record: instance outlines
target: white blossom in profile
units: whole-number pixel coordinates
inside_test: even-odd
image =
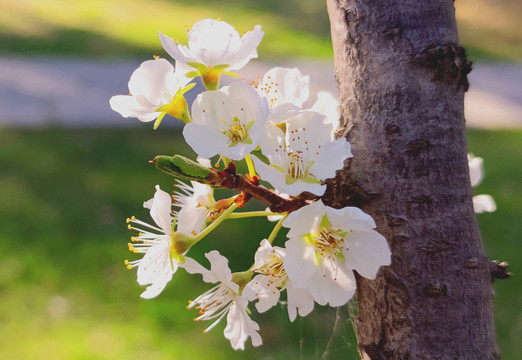
[[[483,159],[479,157],[474,157],[473,154],[468,154],[468,162],[471,185],[473,187],[478,186],[482,181],[484,177],[483,164]],[[492,212],[496,211],[497,208],[494,200],[491,196],[486,194],[473,196],[472,200],[475,213]]]
[[[236,82],[217,91],[206,91],[200,94],[192,105],[192,115],[193,121],[185,126],[183,130],[183,135],[186,141],[198,155],[204,158],[210,158],[218,154],[234,160],[241,160],[258,146],[268,114],[268,107],[265,99],[260,96],[252,87],[240,82]]]
[[[300,316],[306,316],[313,310],[314,304],[313,298],[307,290],[295,288],[286,273],[284,267],[283,260],[286,254],[286,249],[279,247],[272,247],[268,240],[264,239],[261,243],[255,255],[255,262],[253,270],[257,274],[245,287],[242,294],[250,301],[258,300],[255,305],[257,310],[261,313],[266,311],[277,304],[279,300],[281,291],[286,289],[287,293],[287,302],[289,317],[291,321],[295,320],[298,312]]]
[[[335,177],[336,171],[343,167],[345,159],[352,157],[350,143],[345,139],[331,140],[332,125],[324,123],[325,117],[317,112],[305,111],[285,124],[286,132],[276,126],[269,126],[265,127],[265,133],[260,142],[261,151],[268,159],[271,164],[266,164],[253,155],[252,158],[256,168],[262,179],[270,183],[278,191],[292,196],[296,196],[306,191],[316,195],[323,195],[327,185],[322,185],[321,181]]]
[[[246,32],[242,37],[232,26],[225,22],[211,19],[199,20],[187,33],[188,39],[188,46],[182,44],[159,32],[161,43],[166,52],[179,63],[185,64],[194,68],[201,77],[208,89],[216,90],[219,85],[219,75],[241,69],[253,58],[257,58],[257,48],[264,35],[259,25],[254,26],[254,30]]]
[[[179,182],[178,190],[173,197],[164,191],[157,185],[154,197],[143,204],[144,207],[150,210],[150,214],[156,225],[152,225],[132,217],[127,219],[128,227],[139,232],[138,236],[131,237],[132,242],[128,244],[130,252],[144,254],[143,258],[133,261],[126,260],[125,263],[129,269],[137,267],[137,280],[140,285],[150,285],[140,297],[150,299],[160,294],[177,270],[180,262],[189,259],[184,256],[194,243],[193,237],[199,234],[211,218],[221,213],[228,206],[214,200],[212,188],[206,185],[193,182],[192,186]],[[173,211],[173,207],[180,209]]]
[[[175,201],[173,206],[178,207],[177,218],[178,222],[176,231],[189,235],[196,236],[206,225],[211,215],[215,210],[216,204],[213,194],[213,190],[210,186],[193,181],[189,185],[179,181],[176,187],[177,190],[173,196]]]
[[[129,250],[135,253],[139,253],[144,254],[143,258],[130,262],[126,260],[126,264],[129,269],[137,267],[137,280],[140,285],[149,285],[145,291],[141,295],[142,298],[149,299],[159,295],[178,268],[178,261],[171,257],[171,248],[175,234],[173,229],[175,219],[171,215],[171,196],[163,190],[157,185],[154,198],[144,203],[144,206],[150,209],[150,214],[156,225],[151,225],[134,217],[127,219],[129,229],[139,231],[139,235],[131,238],[132,242],[128,244]]]
[[[212,267],[208,270],[194,260],[189,258],[181,265],[186,271],[192,274],[198,273],[202,274],[204,282],[215,283],[219,283],[217,285],[190,302],[187,308],[194,308],[199,310],[200,316],[195,319],[195,321],[202,321],[213,320],[214,322],[203,331],[208,332],[213,328],[226,316],[227,320],[227,324],[224,331],[225,338],[229,340],[234,350],[244,350],[246,340],[251,337],[253,347],[262,345],[262,340],[258,332],[260,326],[250,318],[247,311],[248,300],[240,294],[240,287],[237,283],[233,281],[233,275],[228,265],[228,260],[217,251],[213,250],[205,255]]]
[[[290,228],[287,236],[289,240],[285,243],[286,249],[286,255],[284,259],[284,268],[294,287],[309,291],[316,302],[321,305],[340,306],[345,304],[354,294],[356,286],[353,270],[357,271],[360,275],[369,279],[374,279],[380,267],[391,263],[391,253],[385,238],[375,230],[375,223],[371,217],[358,208],[352,207],[346,207],[342,209],[335,209],[324,205],[320,199],[314,203],[291,213],[283,222],[283,226]]]
[[[173,66],[165,59],[159,58],[143,62],[138,69],[134,71],[128,83],[129,91],[129,95],[121,95],[113,96],[110,100],[110,105],[113,110],[119,113],[124,117],[135,117],[144,122],[156,121],[154,128],[158,127],[164,115],[168,114],[186,123],[190,121],[190,115],[188,112],[188,106],[184,97],[184,93],[192,88],[193,84],[187,86],[190,79],[181,74],[180,71],[175,71]]]

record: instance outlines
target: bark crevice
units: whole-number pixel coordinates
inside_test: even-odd
[[[469,88],[469,82],[467,76],[472,71],[472,62],[467,59],[465,49],[461,46],[455,43],[447,42],[448,43],[432,44],[427,47],[419,54],[415,57],[415,62],[421,66],[430,69],[434,74],[433,81],[448,81],[452,83],[456,83],[457,88],[462,87],[466,92]]]

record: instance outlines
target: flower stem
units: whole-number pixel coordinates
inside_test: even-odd
[[[280,215],[279,213],[275,213],[270,211],[251,211],[249,212],[245,212],[233,213],[229,215],[228,219],[236,219],[252,217],[263,217],[275,215]]]
[[[285,214],[277,223],[273,229],[267,240],[271,245],[274,240],[282,226],[283,221],[285,220],[288,215],[289,214]]]
[[[247,154],[245,158],[248,167],[249,173],[249,175],[252,177],[256,176],[256,174],[253,162],[250,156],[250,154]]]
[[[207,235],[223,222],[223,221],[227,219],[234,210],[237,209],[238,205],[234,201],[228,208],[225,212],[224,212],[215,220],[198,234],[193,238],[194,242],[197,242],[204,238]]]

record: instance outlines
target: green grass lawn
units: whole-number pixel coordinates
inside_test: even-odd
[[[0,54],[35,56],[33,55],[104,57],[121,57],[136,56],[149,58],[154,54],[163,54],[157,34],[159,30],[185,43],[186,39],[184,24],[189,26],[203,18],[220,18],[234,25],[240,33],[252,29],[255,24],[263,25],[265,36],[259,48],[260,58],[267,60],[297,58],[327,58],[332,56],[329,21],[326,10],[326,1],[310,0],[241,0],[151,0],[147,1],[135,0],[0,0]],[[491,60],[522,61],[521,1],[516,0],[505,0],[501,2],[486,0],[460,0],[455,2],[457,19],[461,39],[472,60]]]
[[[199,276],[190,276],[180,270],[158,298],[146,301],[138,298],[143,288],[137,285],[135,271],[125,269],[123,261],[134,257],[125,247],[132,232],[126,229],[125,218],[132,215],[148,221],[148,212],[140,205],[153,195],[156,183],[166,190],[172,186],[172,178],[155,170],[147,161],[157,154],[177,153],[193,156],[175,130],[152,131],[146,126],[139,129],[41,130],[0,130],[0,312],[0,353],[3,359],[242,359],[306,359],[319,358],[330,335],[333,318],[332,310],[321,309],[290,325],[284,308],[280,307],[255,318],[260,323],[264,346],[255,350],[248,344],[246,352],[234,352],[222,334],[224,323],[207,334],[201,334],[206,325],[193,323],[194,312],[185,309],[186,301],[194,298],[209,287]],[[478,215],[489,257],[510,262],[515,275],[521,273],[519,240],[522,233],[522,145],[522,131],[469,131],[469,150],[485,159],[486,179],[475,192],[492,194],[500,207],[497,213]],[[232,219],[192,250],[200,260],[204,251],[215,248],[228,257],[233,271],[245,270],[252,260],[244,254],[253,254],[260,240],[270,232],[270,223],[262,219],[252,219],[239,223]],[[522,299],[520,281],[516,278],[495,283],[495,301],[498,341],[505,360],[516,359],[521,330],[520,314]],[[348,334],[340,334],[332,358],[339,358]]]

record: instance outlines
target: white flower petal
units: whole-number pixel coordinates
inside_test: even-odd
[[[159,185],[156,185],[156,190],[150,210],[151,216],[156,223],[164,232],[167,235],[171,233],[172,220],[171,213],[172,200],[170,195],[164,191],[160,189]]]
[[[258,269],[267,264],[271,262],[274,256],[276,256],[282,259],[285,255],[286,252],[285,249],[278,247],[273,247],[267,239],[263,239],[261,242],[259,247],[256,252],[254,256],[255,260],[253,268]]]
[[[241,38],[241,44],[238,52],[234,55],[228,58],[229,70],[238,70],[242,68],[253,58],[258,58],[257,48],[262,39],[264,34],[261,30],[261,26],[257,25],[254,28],[254,30],[246,32]]]
[[[284,132],[279,127],[275,126],[268,120],[265,125],[265,128],[259,142],[263,155],[265,155],[272,164],[277,164],[279,159],[279,151],[281,151],[281,147],[284,146]]]
[[[152,198],[148,200],[143,203],[143,207],[149,209],[149,210],[151,209],[154,202],[154,198]]]
[[[301,108],[293,104],[289,103],[285,103],[277,106],[277,107],[270,109],[269,121],[274,124],[280,124],[298,116],[302,112]]]
[[[204,207],[183,206],[178,213],[177,233],[178,232],[192,236],[202,231],[205,226],[208,210]]]
[[[345,267],[338,264],[334,269],[330,262],[324,262],[324,273],[321,269],[317,269],[310,279],[308,284],[308,288],[314,299],[319,305],[329,305],[333,307],[344,305],[355,293],[356,285],[353,272]]]
[[[215,128],[197,124],[193,122],[186,125],[183,129],[183,135],[188,145],[199,155],[206,158],[210,158],[219,153],[223,149],[227,147],[227,139]]]
[[[240,38],[238,33],[234,28],[224,21],[218,21],[211,19],[204,19],[197,22],[188,33],[189,38],[188,47],[195,57],[199,58],[200,62],[210,67],[216,65],[229,64],[230,58],[230,54],[234,54],[238,52],[240,48]]]
[[[166,59],[155,59],[143,62],[138,69],[133,72],[128,84],[129,90],[133,96],[143,95],[150,103],[158,106],[158,107],[167,103],[173,98],[175,93],[171,93],[172,90],[176,90],[180,87],[174,74],[174,68]]]
[[[205,158],[198,156],[197,158],[197,162],[201,165],[210,168],[212,168],[212,164],[210,159]]]
[[[311,204],[303,207],[289,214],[287,218],[283,222],[283,226],[290,229],[286,237],[292,238],[301,236],[317,230],[318,226],[321,221],[323,216],[326,212],[327,207],[323,203],[321,199]]]
[[[169,251],[170,246],[168,241],[163,241],[158,244],[149,248],[145,255],[139,264],[137,274],[137,280],[140,285],[144,285],[151,284],[141,296],[143,298],[149,299],[158,295],[172,278],[178,267],[176,260],[171,260]]]
[[[224,335],[231,343],[233,349],[236,350],[240,349],[244,351],[244,344],[248,337],[251,337],[253,347],[262,345],[262,339],[258,333],[259,327],[257,323],[250,319],[246,310],[246,301],[240,297],[237,297],[235,303],[231,306],[227,316],[227,325],[224,331]]]
[[[251,155],[256,170],[259,174],[262,180],[269,183],[277,190],[292,196],[296,196],[306,191],[319,196],[323,195],[326,189],[326,185],[308,183],[298,180],[290,184],[285,183],[287,176],[279,170],[266,164],[253,155]]]
[[[338,129],[340,125],[340,119],[339,104],[337,98],[333,94],[323,91],[317,92],[317,100],[310,110],[318,112],[326,116],[326,122],[332,125],[333,129],[332,134],[332,140],[334,139],[335,133]]]
[[[391,251],[385,238],[376,231],[372,230],[366,231],[355,230],[347,235],[345,239],[348,249],[347,251],[343,251],[346,261],[346,266],[357,271],[361,275],[369,279],[374,279],[380,267],[391,264]]]
[[[147,287],[145,291],[141,294],[140,295],[141,298],[146,299],[150,299],[155,297],[159,295],[163,290],[166,286],[168,280],[166,281],[162,281],[160,282],[158,281]]]
[[[351,148],[350,143],[344,139],[339,139],[323,144],[313,165],[310,169],[310,173],[318,179],[323,180],[335,177],[336,171],[342,169],[344,165],[344,160],[352,157]]]
[[[215,283],[220,281],[216,276],[216,275],[209,270],[204,267],[195,260],[189,257],[185,257],[185,262],[179,264],[179,266],[185,269],[188,273],[193,274],[200,274],[203,276],[203,280],[208,283]]]
[[[325,206],[325,210],[327,214],[328,220],[330,221],[332,228],[352,230],[367,230],[374,229],[376,226],[375,222],[371,216],[365,213],[361,209],[354,207],[345,207],[341,209],[336,209],[329,207]]]
[[[269,215],[268,217],[267,215],[267,220],[271,222],[276,222],[278,221],[284,217],[284,215]],[[268,207],[264,210],[266,211],[270,211],[270,208]]]
[[[478,195],[473,197],[473,205],[475,213],[492,212],[493,212],[497,209],[496,204],[494,200],[490,195],[482,194],[483,195]]]
[[[162,33],[158,31],[161,43],[166,52],[173,58],[177,61],[184,63],[190,62],[194,59],[191,59],[185,56],[179,49],[174,40]]]
[[[266,72],[262,80],[257,87],[258,92],[267,98],[269,104],[276,114],[282,115],[283,111],[276,109],[286,104],[292,104],[294,109],[300,109],[309,96],[309,84],[310,80],[309,76],[303,76],[297,68],[287,68],[275,67]]]
[[[269,183],[277,189],[285,186],[286,175],[282,172],[275,168],[266,164],[260,160],[254,155],[251,155],[251,158],[254,164],[256,170],[259,174],[261,179]]]
[[[159,116],[160,112],[156,112],[157,107],[153,104],[145,102],[139,103],[136,97],[128,95],[119,95],[111,97],[109,102],[112,109],[113,110],[119,113],[124,117],[134,117],[138,118],[141,122],[147,122],[155,120]]]
[[[312,296],[308,290],[295,288],[292,284],[292,282],[288,280],[286,287],[289,318],[292,322],[294,321],[298,312],[301,317],[307,316],[313,310],[314,306],[314,300]]]
[[[292,238],[286,242],[285,245],[287,252],[283,262],[286,273],[291,280],[294,287],[303,289],[307,288],[310,278],[316,270],[315,259],[315,254],[312,247],[306,245],[304,239],[300,238]]]
[[[237,293],[239,290],[239,285],[233,282],[232,281],[232,274],[230,269],[228,265],[228,259],[220,254],[216,249],[205,254],[205,257],[210,261],[211,265],[211,271],[216,277],[221,282]]]
[[[470,175],[470,178],[471,186],[474,187],[478,185],[482,182],[484,174],[483,173],[483,159],[479,157],[475,157],[471,154],[468,154],[468,163]]]
[[[260,300],[255,304],[255,306],[259,313],[265,312],[277,304],[279,300],[280,296],[280,292],[275,287],[270,276],[264,275],[257,275],[244,287],[242,294],[247,300],[252,301],[256,299]]]

